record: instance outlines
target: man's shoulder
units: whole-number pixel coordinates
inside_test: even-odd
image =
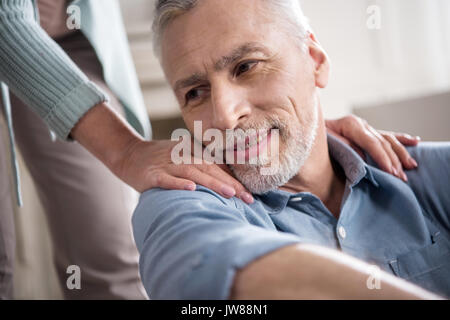
[[[157,216],[162,213],[166,213],[169,211],[175,214],[202,212],[215,208],[230,208],[234,209],[238,208],[234,198],[228,199],[215,192],[212,190],[198,184],[195,191],[185,190],[173,190],[157,188],[150,189],[141,194],[138,204],[134,212],[134,218],[138,215],[147,215]]]
[[[450,186],[450,142],[424,142],[415,147],[409,147],[408,150],[413,158],[417,161],[418,165],[416,169],[406,171],[409,180],[408,185],[413,191],[417,199],[421,205],[426,215],[440,225],[450,231],[450,215],[447,213],[450,212],[450,197],[448,197]]]
[[[234,205],[234,199],[228,199],[224,197],[212,190],[201,185],[197,185],[196,189],[195,191],[185,190],[176,190],[156,188],[150,189],[141,194],[139,201],[139,203],[148,202],[152,203],[154,205],[160,203],[177,203],[196,202],[200,201],[205,202],[210,202],[221,203],[224,205]]]
[[[434,164],[437,160],[441,162],[444,161],[448,165],[450,165],[448,161],[450,158],[450,142],[444,141],[442,142],[422,142],[417,145],[418,146],[406,147],[411,156],[417,160],[417,161],[422,160],[429,161]],[[424,162],[423,165],[428,166],[430,165],[426,162]]]
[[[429,189],[435,186],[440,188],[444,186],[450,187],[450,142],[424,142],[416,146],[407,148],[411,156],[417,161],[418,165],[416,169],[405,171],[408,177],[410,186],[414,188],[425,188]]]
[[[418,164],[417,168],[410,170],[405,170],[408,180],[406,183],[399,179],[378,169],[373,160],[369,156],[367,159],[374,177],[378,183],[383,188],[379,189],[384,197],[390,196],[403,195],[417,201],[421,208],[423,214],[444,230],[450,231],[450,197],[448,197],[450,186],[450,142],[423,142],[416,146],[407,148],[412,158],[416,160]]]
[[[426,202],[433,206],[437,203],[441,203],[448,207],[448,192],[450,188],[450,142],[423,142],[414,147],[406,147],[412,158],[416,160],[418,164],[417,168],[410,170],[405,170],[408,180],[407,184],[413,191],[418,199],[422,204]],[[398,188],[402,188],[402,184],[398,183],[399,179],[385,173],[380,170],[373,170],[376,179],[382,179],[388,183],[394,183]],[[378,169],[372,158],[368,157],[368,162],[370,166]]]
[[[406,147],[411,157],[417,161],[418,167],[415,169],[405,171],[408,177],[408,178],[418,176],[426,177],[430,175],[434,176],[439,174],[450,175],[450,142],[422,142],[415,146]],[[367,163],[372,167],[379,169],[378,166],[370,156],[367,155]]]
[[[242,220],[242,214],[240,210],[237,210],[234,199],[227,199],[213,191],[202,186],[197,186],[196,191],[180,190],[169,190],[157,188],[151,189],[143,193],[135,210],[132,217],[132,223],[136,242],[139,248],[141,247],[144,242],[145,237],[153,232],[157,229],[163,230],[171,225],[187,224],[201,220],[208,220],[213,221],[223,219],[234,219],[239,218]]]

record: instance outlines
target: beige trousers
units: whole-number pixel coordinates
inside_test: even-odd
[[[13,209],[11,201],[11,190],[9,182],[8,172],[9,162],[7,158],[6,145],[6,138],[4,135],[6,128],[0,127],[0,299],[8,299],[12,297],[13,289],[13,276],[15,241],[15,235],[13,213]]]
[[[117,178],[98,160],[76,142],[52,141],[46,124],[15,97],[11,96],[14,129],[18,145],[37,188],[39,196],[48,219],[54,250],[54,261],[65,299],[145,299],[146,295],[140,280],[138,269],[138,253],[132,236],[131,215],[137,203],[138,196],[135,191]],[[6,172],[5,145],[0,145],[0,298],[10,298],[12,293],[12,275],[14,256],[14,229],[9,187]],[[102,76],[102,68],[91,46],[81,33],[76,33],[57,41],[89,78],[107,92],[111,99],[111,106],[123,114],[122,106],[106,86]],[[80,266],[81,276],[81,289],[68,289],[66,283],[68,276],[66,268],[71,265]]]

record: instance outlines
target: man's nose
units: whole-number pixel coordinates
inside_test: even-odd
[[[216,128],[220,130],[233,129],[238,125],[239,121],[249,115],[251,111],[251,106],[243,89],[232,85],[222,85],[224,84],[213,87],[211,93],[211,99],[213,114],[212,124],[214,128]]]

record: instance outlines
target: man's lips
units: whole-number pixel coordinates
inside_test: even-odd
[[[264,131],[259,131],[259,134],[246,137],[234,144],[234,148],[230,148],[226,150],[227,154],[231,152],[233,155],[233,159],[244,159],[247,161],[258,156],[263,153],[270,141],[271,137],[271,129]]]
[[[270,133],[270,128],[269,130],[263,131],[262,130],[255,135],[250,136],[246,136],[245,139],[244,143],[241,142],[241,146],[237,140],[234,145],[234,151],[240,151],[237,149],[244,147],[246,151],[256,145],[258,145],[265,140]]]
[[[270,131],[275,128],[270,128],[272,129],[263,130],[259,130],[257,134],[249,135],[251,136],[246,136],[241,138],[237,137],[234,138],[234,145],[229,147],[229,148],[224,149],[225,152],[229,152],[240,151],[246,150],[256,145],[258,145],[262,143],[270,135]],[[226,146],[228,146],[228,143],[226,143]]]

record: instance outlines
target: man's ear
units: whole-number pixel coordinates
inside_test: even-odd
[[[308,45],[309,55],[313,59],[314,65],[314,71],[316,86],[320,88],[324,88],[328,83],[329,76],[330,72],[330,62],[328,57],[326,53],[322,48],[318,41],[316,39],[314,33],[309,33]]]

